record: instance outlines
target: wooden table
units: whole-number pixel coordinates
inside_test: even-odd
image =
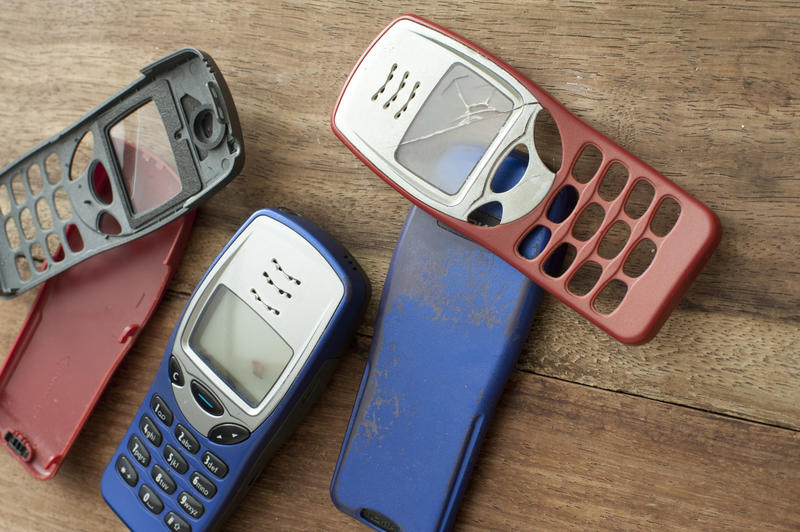
[[[551,298],[546,297],[521,359],[497,411],[458,518],[458,530],[752,528],[798,529],[800,522],[800,274],[798,265],[800,214],[800,125],[800,9],[795,1],[731,2],[442,2],[436,7],[404,5],[482,45],[533,79],[583,119],[680,184],[719,214],[725,232],[720,248],[656,339],[643,347],[624,347]],[[0,452],[0,527],[6,530],[112,530],[124,528],[98,493],[101,473],[150,384],[170,332],[190,292],[215,254],[254,209],[280,204],[304,213],[342,241],[366,268],[375,293],[356,340],[313,412],[268,466],[229,522],[229,530],[335,530],[364,529],[333,507],[327,489],[362,372],[389,258],[409,204],[362,165],[329,131],[329,114],[343,81],[366,46],[399,11],[397,6],[368,2],[262,2],[241,0],[172,6],[165,2],[9,2],[0,18],[0,120],[0,161],[4,164],[62,129],[136,77],[138,67],[187,44],[208,51],[220,65],[235,98],[245,135],[248,162],[242,174],[201,208],[186,254],[161,306],[116,374],[57,476],[47,483],[34,480],[6,452]],[[31,293],[0,303],[0,352],[7,352],[34,297]]]

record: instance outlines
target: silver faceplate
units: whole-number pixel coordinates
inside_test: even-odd
[[[258,216],[246,227],[207,274],[190,301],[177,331],[173,352],[182,366],[185,377],[183,386],[172,386],[177,403],[191,425],[205,436],[214,425],[229,422],[238,423],[253,431],[269,416],[284,396],[305,364],[331,319],[344,294],[344,284],[326,259],[306,240],[284,224],[267,216]],[[189,336],[206,303],[219,284],[224,284],[243,300],[291,346],[293,354],[285,369],[261,403],[253,409],[213,371],[189,346]],[[213,391],[224,407],[225,413],[218,417],[212,416],[198,406],[189,390],[192,378],[201,381]],[[268,284],[265,271],[273,282]]]
[[[455,218],[466,221],[473,210],[489,202],[499,202],[503,208],[502,223],[508,223],[523,216],[535,208],[544,198],[552,186],[555,176],[537,156],[533,140],[535,117],[542,108],[533,95],[508,72],[478,52],[437,31],[410,20],[401,20],[388,29],[359,64],[342,95],[334,116],[334,124],[341,134],[365,157],[392,181],[421,202]],[[459,63],[479,76],[490,87],[512,101],[507,119],[457,192],[451,196],[409,170],[398,161],[397,152],[418,113],[445,75]],[[528,168],[518,183],[506,192],[496,193],[491,190],[491,180],[503,159],[520,144],[526,145],[529,156]],[[451,93],[463,106],[463,112],[450,121],[442,121],[440,128],[427,136],[448,133],[486,118],[488,98],[484,89],[472,102],[468,95],[459,90]]]

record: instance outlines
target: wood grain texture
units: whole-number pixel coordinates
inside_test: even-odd
[[[99,475],[145,392],[185,299],[215,254],[254,209],[281,204],[303,213],[339,239],[363,265],[373,284],[373,301],[360,329],[362,345],[371,336],[380,290],[408,204],[365,167],[330,133],[329,115],[339,90],[358,56],[385,25],[401,12],[416,12],[476,42],[530,77],[577,115],[695,195],[719,215],[725,232],[720,248],[654,342],[634,348],[618,344],[551,297],[545,301],[503,403],[460,517],[461,529],[600,528],[691,528],[800,527],[797,509],[800,408],[800,269],[797,265],[800,207],[797,140],[800,136],[800,8],[795,1],[665,2],[458,2],[395,4],[375,2],[214,1],[199,5],[156,2],[7,2],[0,25],[1,165],[58,132],[135,78],[137,69],[179,47],[191,45],[211,53],[222,70],[235,98],[245,136],[247,162],[243,173],[201,208],[189,246],[165,301],[116,376],[55,480],[39,484],[1,452],[0,469],[8,476],[0,491],[16,504],[0,505],[0,522],[24,530],[114,529],[119,524],[98,496]],[[328,502],[327,486],[363,365],[349,358],[311,417],[269,467],[236,516],[231,528],[348,529],[353,525]],[[0,302],[0,353],[7,352],[34,296]]]
[[[800,493],[800,469],[791,466],[800,460],[800,438],[796,432],[756,424],[520,372],[512,377],[490,428],[456,526],[457,530],[608,529],[762,529],[791,530],[800,526],[796,503]],[[26,531],[125,529],[99,496],[99,478],[145,393],[159,360],[151,355],[162,347],[157,336],[170,328],[157,326],[180,312],[182,300],[169,296],[147,332],[121,366],[57,476],[46,482],[35,481],[5,453],[0,454],[0,467],[5,474],[2,491],[13,496],[14,504],[0,505],[0,521]],[[365,361],[368,339],[362,336],[343,362],[312,412],[271,462],[231,518],[225,530],[365,530],[333,507],[327,490]]]

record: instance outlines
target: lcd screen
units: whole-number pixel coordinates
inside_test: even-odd
[[[293,350],[280,335],[251,308],[228,288],[220,283],[206,304],[190,335],[189,346],[225,382],[251,407],[256,407],[266,396],[286,367],[293,354]]]
[[[455,63],[445,74],[437,84],[414,118],[395,152],[395,157],[399,163],[431,185],[449,195],[456,194],[509,117],[513,108],[513,102],[485,79],[460,63]]]

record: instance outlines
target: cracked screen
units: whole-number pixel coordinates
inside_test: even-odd
[[[220,284],[215,290],[202,312],[190,335],[189,345],[217,374],[224,381],[252,407],[257,406],[265,397],[283,372],[293,353],[292,348],[255,311],[224,285]]]
[[[513,102],[487,81],[460,63],[455,63],[437,84],[415,117],[395,153],[397,161],[425,181],[447,194],[452,195],[458,192],[509,116],[513,108]]]

